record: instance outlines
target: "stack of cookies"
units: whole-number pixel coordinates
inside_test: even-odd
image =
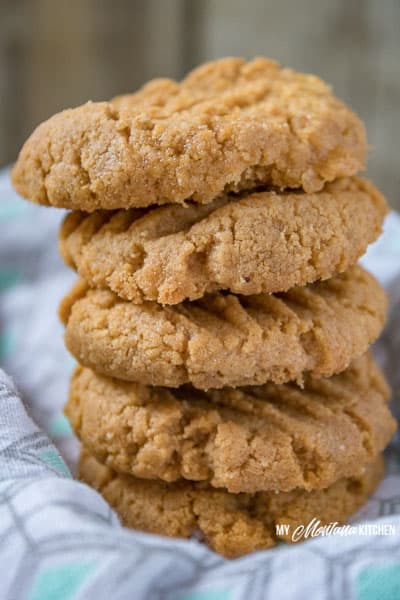
[[[386,297],[376,280],[355,262],[379,235],[387,206],[374,184],[355,176],[365,165],[366,143],[363,124],[318,78],[281,68],[270,60],[225,59],[199,67],[180,83],[165,79],[153,80],[136,93],[64,111],[39,126],[23,147],[13,173],[15,188],[31,201],[72,209],[61,226],[60,243],[62,258],[79,273],[79,280],[60,306],[68,348],[80,363],[73,376],[66,412],[83,445],[80,476],[103,494],[128,526],[172,536],[199,536],[218,552],[230,557],[274,545],[279,536],[290,541],[293,528],[316,519],[324,523],[346,520],[371,494],[382,474],[382,452],[396,428],[388,407],[388,386],[368,350],[384,326]]]

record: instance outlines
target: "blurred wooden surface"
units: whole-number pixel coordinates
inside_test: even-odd
[[[133,90],[152,76],[180,77],[197,63],[226,55],[267,55],[297,69],[317,73],[332,84],[338,96],[348,102],[366,122],[371,150],[368,173],[383,189],[392,205],[400,209],[400,179],[398,162],[400,133],[400,45],[398,31],[400,20],[400,2],[396,0],[304,0],[300,3],[286,0],[134,0],[0,0],[0,166],[14,160],[20,146],[35,125],[58,110],[90,100],[106,99],[115,94]]]

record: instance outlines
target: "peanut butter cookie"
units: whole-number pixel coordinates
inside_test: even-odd
[[[172,205],[149,210],[99,211],[92,214],[73,212],[65,218],[60,234],[60,249],[66,263],[73,267],[93,287],[108,287],[120,297],[138,303],[151,299],[163,304],[176,304],[185,300],[195,300],[207,293],[224,289],[245,295],[285,291],[296,285],[303,285],[344,271],[360,257],[379,234],[387,209],[385,201],[373,185],[359,178],[346,178],[327,185],[322,192],[312,194],[274,191],[253,193],[244,197],[225,195],[206,205],[191,205],[187,207]]]
[[[303,389],[294,384],[279,385],[267,384],[263,386],[200,392],[189,386],[175,390],[124,382],[99,375],[86,368],[78,367],[73,376],[66,413],[75,431],[85,446],[98,460],[119,472],[131,474],[140,478],[175,481],[181,478],[207,482],[214,487],[225,487],[229,492],[288,491],[298,487],[308,490],[326,488],[340,478],[354,475],[384,449],[395,430],[395,423],[387,405],[389,390],[382,375],[370,356],[366,355],[355,361],[346,371],[329,379],[305,378]]]
[[[80,465],[80,478],[98,490],[117,512],[126,526],[158,534],[187,538],[196,535],[201,535],[206,543],[215,551],[227,557],[233,558],[253,551],[272,547],[280,538],[292,543],[292,535],[299,526],[306,526],[316,518],[321,525],[335,522],[344,523],[366,500],[378,484],[383,474],[383,461],[380,457],[357,476],[340,479],[326,489],[309,492],[302,490],[284,493],[262,492],[255,494],[233,494],[189,482],[167,484],[163,482],[142,480],[128,475],[121,475],[104,466],[83,449]],[[275,527],[280,524],[289,525],[289,532],[278,535]]]
[[[329,87],[316,77],[281,68],[276,62],[261,58],[247,62],[238,58],[227,58],[199,66],[180,83],[166,79],[158,79],[150,82],[136,93],[120,97],[108,102],[95,102],[61,112],[40,125],[24,144],[13,172],[13,182],[17,191],[27,198],[38,203],[88,211],[149,206],[155,204],[193,202],[208,203],[225,190],[251,189],[261,184],[303,189],[309,193],[321,189],[325,182],[354,174],[364,168],[367,148],[364,127],[356,115],[333,95]]]
[[[146,384],[174,387],[189,383],[200,389],[263,384],[268,381],[279,383],[302,378],[307,371],[318,377],[326,377],[345,369],[353,359],[364,354],[383,328],[386,306],[386,295],[374,278],[358,265],[328,280],[292,289],[285,293],[273,295],[238,296],[220,293],[205,296],[200,300],[164,307],[154,302],[148,302],[138,305],[120,299],[109,290],[91,289],[81,280],[66,297],[60,306],[60,315],[66,326],[66,346],[80,363],[105,375]]]

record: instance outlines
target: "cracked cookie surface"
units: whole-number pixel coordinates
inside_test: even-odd
[[[229,492],[288,491],[298,488],[310,490],[328,487],[339,478],[353,476],[383,450],[395,430],[395,423],[387,405],[389,391],[383,376],[369,354],[355,360],[346,371],[329,379],[305,378],[303,389],[294,384],[261,386],[200,392],[188,386],[176,390],[124,382],[99,375],[86,368],[78,367],[72,377],[70,394],[65,411],[74,430],[86,448],[101,462],[120,472],[148,479],[206,481],[214,487],[226,488]]]
[[[142,480],[128,475],[121,475],[102,465],[83,449],[80,464],[80,479],[97,489],[117,512],[126,526],[153,533],[186,538],[199,534],[213,550],[225,556],[232,558],[254,551],[271,547],[281,539],[291,543],[291,535],[298,525],[306,526],[314,519],[320,520],[322,525],[334,522],[343,523],[363,504],[374,490],[383,475],[383,461],[380,457],[358,476],[340,479],[325,490],[307,492],[301,489],[286,493],[262,492],[255,494],[233,494],[189,482],[167,484],[163,482]],[[277,538],[276,527],[279,523],[290,525],[289,534]]]
[[[261,58],[247,62],[237,58],[228,58],[202,65],[193,71],[180,83],[166,79],[153,80],[136,93],[119,97],[109,102],[95,102],[61,112],[40,125],[25,143],[13,171],[13,183],[18,192],[34,202],[90,212],[97,209],[128,208],[193,200],[200,203],[210,202],[224,190],[251,189],[260,184],[303,189],[309,192],[321,189],[324,183],[342,177],[353,175],[364,168],[367,148],[364,127],[356,115],[333,95],[329,87],[317,77],[282,68],[275,62]]]
[[[80,363],[105,375],[146,384],[176,387],[189,382],[199,389],[262,384],[268,381],[279,383],[300,379],[308,372],[319,377],[326,377],[345,369],[353,359],[363,354],[380,333],[385,320],[386,294],[373,277],[359,266],[353,266],[344,273],[327,280],[273,295],[238,296],[220,293],[205,296],[200,300],[164,307],[154,302],[148,302],[138,305],[120,299],[109,290],[89,289],[85,281],[79,281],[61,303],[60,315],[66,326],[65,340],[67,347]]]
[[[371,183],[354,176],[326,185],[323,191],[314,194],[268,191],[243,196],[225,195],[206,205],[192,205],[185,207],[174,205],[147,210],[101,211],[90,214],[75,211],[67,215],[60,230],[60,249],[65,262],[75,269],[93,287],[107,287],[122,298],[138,303],[151,299],[162,304],[176,304],[185,300],[195,300],[208,293],[224,289],[244,295],[285,291],[296,285],[303,285],[344,271],[364,253],[368,244],[378,237],[387,208],[385,200]]]

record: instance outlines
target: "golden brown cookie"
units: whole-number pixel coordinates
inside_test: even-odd
[[[323,191],[313,194],[274,191],[258,192],[242,197],[225,195],[206,205],[191,205],[187,207],[172,205],[148,210],[132,209],[128,211],[101,211],[90,214],[75,211],[67,215],[60,231],[60,249],[66,263],[73,267],[93,287],[108,287],[120,297],[138,303],[149,299],[165,304],[176,304],[187,299],[195,300],[207,293],[224,289],[244,295],[285,291],[296,285],[303,285],[344,271],[364,253],[368,244],[378,237],[387,208],[385,200],[371,183],[355,177],[339,180],[326,186]]]
[[[124,382],[99,375],[86,368],[78,367],[72,378],[70,396],[65,410],[73,428],[85,446],[98,460],[119,472],[130,474],[140,478],[175,481],[181,478],[206,482],[215,487],[224,487],[230,492],[289,491],[299,486],[308,490],[325,488],[340,478],[352,476],[369,463],[384,449],[395,430],[395,422],[387,405],[389,390],[381,373],[370,356],[366,355],[356,361],[344,372],[329,379],[305,378],[303,390],[294,384],[214,390],[200,392],[189,386],[175,390]]]
[[[166,79],[153,80],[136,93],[120,97],[108,102],[91,103],[59,113],[38,127],[24,144],[13,172],[13,183],[19,193],[35,202],[83,210],[128,208],[192,200],[201,203],[208,203],[225,190],[250,189],[262,184],[303,189],[310,192],[322,189],[324,182],[351,175],[364,168],[367,148],[364,127],[356,115],[333,95],[329,87],[317,77],[282,68],[275,62],[261,58],[247,62],[238,58],[227,58],[200,66],[179,83]]]
[[[231,558],[273,546],[280,538],[292,542],[292,534],[298,526],[306,526],[315,519],[322,525],[335,522],[344,523],[367,499],[379,482],[383,474],[383,462],[381,457],[364,470],[363,474],[354,477],[340,479],[325,490],[307,492],[301,489],[286,493],[262,492],[255,494],[233,494],[189,482],[167,484],[163,482],[143,480],[127,475],[121,475],[102,465],[83,449],[80,465],[80,478],[98,490],[117,512],[126,526],[158,534],[187,538],[193,535],[202,535],[205,542],[216,552]],[[277,535],[276,526],[280,524],[286,524],[290,527],[288,535]]]
[[[384,322],[386,303],[385,293],[373,277],[358,265],[328,280],[293,289],[285,293],[273,295],[239,296],[221,293],[205,296],[200,300],[164,307],[154,302],[148,302],[138,305],[120,299],[108,290],[90,290],[82,280],[64,299],[60,308],[60,315],[66,325],[66,346],[80,363],[105,375],[146,384],[176,387],[189,382],[200,389],[263,384],[267,381],[280,383],[301,378],[307,371],[318,377],[326,377],[345,369],[354,358],[363,354],[380,333]]]

